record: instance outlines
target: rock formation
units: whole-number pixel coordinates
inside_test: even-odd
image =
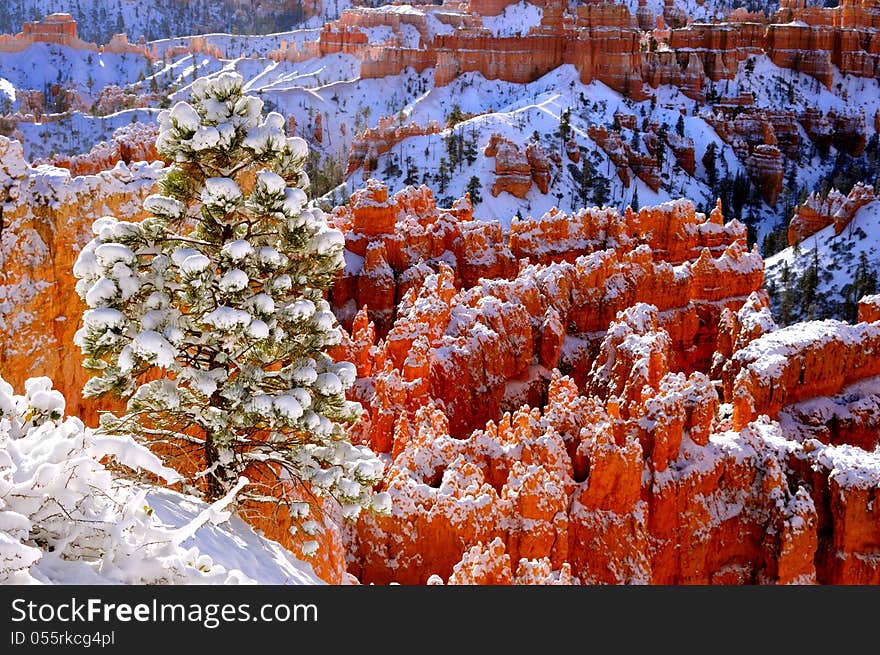
[[[874,200],[876,196],[872,187],[857,183],[846,196],[832,188],[824,199],[818,192],[812,193],[802,204],[798,206],[788,228],[788,240],[790,245],[795,245],[820,230],[832,224],[835,226],[835,234],[840,234],[849,224],[858,209]]]
[[[373,181],[332,214],[331,222],[345,233],[347,266],[329,298],[348,331],[335,354],[356,363],[359,378],[351,394],[369,410],[354,436],[390,457],[383,486],[395,499],[392,517],[366,516],[342,534],[327,523],[318,568],[326,580],[343,581],[347,570],[365,582],[438,583],[617,583],[880,582],[880,568],[871,555],[880,535],[873,499],[880,487],[880,459],[876,454],[880,338],[876,297],[862,299],[858,325],[829,321],[775,328],[762,293],[763,261],[744,248],[745,226],[725,222],[718,207],[705,217],[684,200],[622,214],[608,208],[516,220],[505,236],[497,223],[476,221],[468,198],[439,209],[427,187],[392,194]],[[74,177],[60,168],[27,166],[17,143],[0,139],[0,184],[4,193],[2,303],[4,376],[16,383],[39,372],[63,381],[73,410],[93,421],[95,406],[83,404],[77,393],[83,375],[70,340],[82,308],[72,306],[70,265],[92,219],[108,211],[137,220],[142,196],[152,190],[161,165],[120,165],[94,176]],[[252,520],[268,535],[294,547],[285,518],[258,513]]]
[[[494,197],[506,191],[519,198],[525,198],[534,183],[542,194],[547,194],[551,176],[550,162],[540,145],[536,143],[528,143],[524,150],[502,135],[494,133],[484,149],[484,156],[495,158],[495,179],[491,192]]]
[[[115,35],[105,47],[83,41],[78,37],[76,20],[69,13],[53,13],[48,15],[44,19],[24,23],[21,32],[14,35],[0,34],[0,52],[6,52],[13,53],[23,51],[35,43],[50,43],[78,49],[113,52],[118,54],[131,53],[147,56],[151,54],[142,44],[131,44],[124,34]]]
[[[609,130],[603,125],[591,125],[588,129],[588,135],[605,153],[611,160],[617,168],[617,174],[626,187],[629,187],[631,179],[631,172],[648,185],[652,190],[657,191],[661,184],[660,172],[655,155],[642,153],[634,150],[630,143],[624,141],[619,131]]]
[[[349,570],[366,582],[442,583],[593,582],[715,583],[877,581],[880,573],[868,554],[873,515],[867,500],[880,483],[880,461],[866,449],[848,461],[850,444],[866,444],[873,414],[859,427],[835,427],[834,439],[803,441],[787,419],[816,435],[822,424],[800,404],[821,395],[845,407],[852,394],[880,404],[869,381],[877,374],[877,325],[807,324],[777,331],[763,294],[761,257],[743,250],[744,225],[724,222],[718,208],[705,218],[684,201],[620,215],[613,209],[591,209],[570,217],[557,212],[512,223],[507,244],[490,230],[488,242],[503,247],[486,259],[522,262],[502,276],[464,279],[460,271],[480,250],[455,249],[454,256],[428,262],[424,227],[470,218],[469,211],[436,209],[426,189],[389,196],[373,183],[352,209],[338,210],[334,217],[351,244],[393,244],[389,236],[409,232],[421,255],[410,252],[408,269],[388,245],[383,253],[399,300],[385,338],[370,322],[371,308],[354,293],[332,300],[343,317],[361,308],[340,354],[357,363],[360,381],[353,395],[370,408],[359,437],[392,458],[383,487],[395,498],[393,517],[365,517],[346,535]],[[376,213],[369,222],[354,217],[360,205]],[[868,298],[861,304],[864,321],[875,315]],[[381,233],[363,234],[366,225],[381,226]]]
[[[154,124],[133,123],[117,129],[109,143],[101,142],[93,147],[90,152],[72,156],[57,155],[46,161],[34,161],[35,165],[46,163],[53,166],[68,169],[73,177],[88,175],[95,175],[103,171],[111,169],[119,162],[127,164],[145,161],[151,162],[159,159],[155,146],[155,142],[158,130]]]
[[[0,136],[0,194],[3,198],[0,238],[0,323],[4,340],[0,346],[0,368],[5,379],[19,390],[26,378],[48,374],[66,397],[68,410],[89,423],[95,423],[97,407],[82,402],[81,388],[87,377],[79,352],[71,340],[81,321],[82,305],[74,290],[72,267],[80,248],[92,237],[91,223],[109,212],[121,219],[138,220],[144,216],[140,203],[153,189],[163,165],[138,163],[129,167],[122,162],[97,174],[75,177],[67,169],[44,165],[33,168],[25,162],[20,144]]]
[[[352,141],[346,171],[347,175],[360,168],[364,169],[365,175],[374,168],[376,158],[392,149],[396,144],[409,137],[440,133],[444,127],[436,120],[430,122],[423,127],[413,123],[406,125],[399,125],[394,117],[381,117],[376,127],[368,129],[356,135]]]

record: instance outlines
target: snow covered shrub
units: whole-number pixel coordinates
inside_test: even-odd
[[[28,379],[24,396],[13,395],[13,388],[0,377],[0,585],[40,582],[83,583],[105,582],[135,584],[206,582],[228,583],[248,580],[238,571],[228,571],[194,549],[180,546],[204,523],[225,520],[224,505],[232,501],[232,494],[209,508],[191,524],[170,530],[156,518],[145,499],[150,487],[138,485],[109,470],[100,462],[105,457],[132,469],[142,469],[172,482],[179,476],[162,465],[156,454],[129,438],[97,435],[76,418],[63,418],[65,403],[63,396],[52,388],[49,378]]]
[[[103,217],[92,226],[96,236],[82,251],[74,267],[78,292],[89,307],[75,339],[85,357],[85,366],[96,372],[83,389],[87,397],[112,393],[128,400],[125,416],[102,416],[102,431],[115,435],[129,435],[198,461],[200,471],[190,479],[212,500],[224,495],[242,473],[262,482],[243,491],[242,498],[278,503],[296,483],[307,483],[309,493],[332,496],[342,504],[343,515],[354,519],[362,509],[387,510],[387,495],[372,493],[384,466],[368,448],[351,444],[344,425],[358,419],[363,409],[344,395],[356,377],[352,363],[334,363],[323,351],[341,340],[339,327],[323,294],[343,265],[343,234],[328,227],[321,210],[307,206],[308,177],[302,169],[308,147],[302,138],[284,136],[284,117],[273,112],[262,117],[262,100],[243,94],[239,74],[226,73],[194,83],[191,99],[161,113],[157,150],[173,164],[162,179],[162,193],[148,197],[143,205],[152,215],[139,224]]]

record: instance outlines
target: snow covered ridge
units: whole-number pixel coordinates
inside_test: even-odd
[[[65,400],[46,377],[29,379],[24,396],[13,394],[13,388],[0,377],[0,584],[163,584],[320,583],[308,564],[296,560],[277,544],[260,537],[229,511],[234,493],[209,507],[196,499],[138,481],[133,474],[138,471],[149,472],[170,482],[178,479],[177,473],[163,466],[154,453],[129,439],[100,436],[73,417],[64,417]]]

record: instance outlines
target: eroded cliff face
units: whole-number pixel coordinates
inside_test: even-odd
[[[99,217],[110,214],[126,220],[141,220],[145,215],[141,206],[144,198],[152,192],[163,165],[139,163],[128,166],[123,163],[94,175],[75,177],[66,169],[46,165],[31,167],[25,162],[19,142],[0,137],[0,196],[3,200],[0,236],[0,366],[5,379],[19,390],[27,378],[46,374],[54,379],[56,388],[66,395],[69,412],[93,424],[96,419],[96,406],[82,401],[81,388],[87,378],[78,348],[73,345],[73,335],[80,326],[83,307],[76,293],[72,268],[81,247],[92,238],[91,225]]]
[[[419,72],[433,67],[436,86],[444,86],[463,73],[478,72],[487,78],[519,83],[530,82],[566,62],[576,66],[584,83],[598,80],[636,100],[643,100],[660,85],[673,84],[693,99],[704,99],[706,78],[714,82],[735,79],[739,63],[751,55],[765,54],[776,64],[811,76],[830,89],[835,65],[842,73],[875,78],[880,74],[880,43],[875,34],[880,15],[874,0],[848,0],[833,8],[785,6],[769,21],[763,14],[731,13],[726,23],[693,24],[672,1],[664,4],[662,19],[642,4],[633,17],[625,5],[597,2],[579,5],[574,10],[555,0],[533,3],[542,7],[542,23],[517,36],[497,36],[484,27],[482,17],[497,16],[510,3],[506,0],[483,0],[466,4],[443,5],[442,9],[423,5],[408,13],[384,8],[353,8],[344,11],[338,20],[324,25],[318,41],[302,45],[284,43],[271,57],[294,61],[341,52],[360,58],[362,77],[381,77],[398,74],[409,65]],[[371,43],[367,31],[380,26],[389,28],[391,35],[381,43]],[[459,29],[450,33],[431,31],[428,16],[433,20]],[[418,32],[418,44],[405,38],[404,28]],[[650,39],[668,44],[668,48],[647,47]]]
[[[858,209],[874,200],[875,196],[873,188],[857,182],[846,196],[841,193],[836,189],[831,189],[824,199],[817,193],[811,194],[802,204],[798,206],[788,228],[788,240],[790,245],[795,245],[822,229],[833,224],[838,235],[849,225]]]

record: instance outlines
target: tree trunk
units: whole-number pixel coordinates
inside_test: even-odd
[[[219,453],[212,432],[206,432],[204,453],[206,469],[212,471],[206,475],[207,485],[206,494],[208,501],[214,501],[220,498],[224,495],[226,490],[224,482],[228,479],[228,472],[224,466],[219,463]]]

